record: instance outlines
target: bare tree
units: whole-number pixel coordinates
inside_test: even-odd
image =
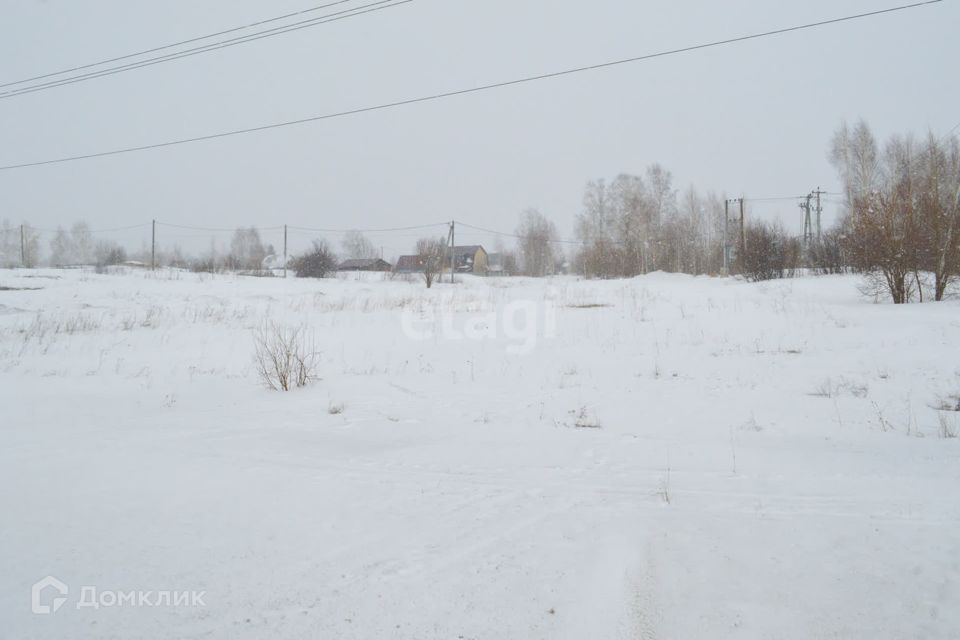
[[[92,233],[87,223],[83,221],[77,221],[71,228],[70,234],[75,254],[74,262],[86,265],[94,264],[96,260],[95,253],[95,241]]]
[[[669,223],[664,226],[664,233],[668,254],[672,259],[673,270],[696,275],[704,273],[706,258],[707,218],[705,205],[699,193],[691,186],[683,194],[681,205]]]
[[[880,180],[880,155],[877,143],[869,126],[865,121],[861,120],[851,129],[846,122],[842,123],[834,135],[828,157],[839,173],[849,203],[868,196],[878,187]]]
[[[674,267],[671,263],[675,261],[675,256],[670,256],[676,243],[675,239],[664,237],[663,228],[666,223],[673,221],[678,210],[677,201],[677,193],[673,186],[673,178],[672,173],[659,164],[654,164],[647,168],[647,181],[651,210],[651,219],[649,233],[656,241],[650,243],[653,250],[652,262],[655,269],[669,270]]]
[[[267,254],[260,237],[259,231],[254,227],[236,229],[231,240],[231,250],[227,260],[229,268],[236,270],[254,270],[259,271],[262,267],[263,261]]]
[[[22,227],[23,239],[22,237],[23,261],[22,266],[29,268],[34,268],[39,264],[40,258],[40,235],[38,231],[26,223],[22,223]]]
[[[920,202],[923,243],[921,262],[925,270],[933,273],[935,300],[942,301],[950,283],[960,277],[960,145],[954,136],[945,142],[930,134],[918,157],[918,173],[920,177]]]
[[[443,239],[429,238],[423,238],[417,241],[416,251],[421,268],[423,269],[422,274],[427,288],[431,288],[435,280],[442,271],[443,267],[444,259],[446,255],[446,243]]]
[[[379,257],[379,253],[373,243],[359,231],[349,231],[344,237],[341,243],[344,257],[348,259],[371,259]]]
[[[602,180],[588,182],[584,194],[583,211],[576,219],[576,234],[582,248],[576,257],[577,269],[587,277],[612,277],[617,275],[621,261],[618,256],[616,235],[617,227],[616,211],[613,207],[606,182]]]
[[[558,236],[555,224],[535,209],[527,209],[522,215],[516,234],[520,237],[519,242],[520,257],[524,274],[529,276],[540,277],[554,274],[556,258],[554,246]]]
[[[58,227],[53,238],[50,243],[51,253],[50,261],[53,266],[60,266],[82,264],[94,264],[96,260],[95,241],[87,223],[79,221],[72,226],[69,232],[62,227]],[[32,256],[26,261],[31,264],[36,264],[39,242],[35,232],[26,225],[24,229],[25,254],[27,253],[26,249],[31,249]]]
[[[645,178],[626,174],[619,175],[608,185],[602,180],[589,182],[585,191],[583,212],[577,219],[576,232],[582,248],[575,259],[578,267],[585,275],[602,277],[633,276],[654,269],[680,270],[687,268],[684,261],[680,259],[682,254],[692,258],[694,249],[700,242],[688,236],[686,226],[697,221],[681,219],[678,211],[676,191],[673,187],[673,175],[659,164],[649,166]]]
[[[11,225],[6,219],[0,225],[0,267],[6,268],[10,268],[20,264],[20,229]]]
[[[845,222],[848,230],[847,252],[854,266],[875,281],[881,276],[894,303],[901,304],[909,302],[914,292],[923,293],[920,272],[923,249],[923,231],[921,207],[921,182],[917,177],[915,145],[909,137],[894,136],[887,145],[882,155],[877,153],[877,145],[867,125],[861,122],[852,134],[844,126],[835,134],[831,156],[844,183],[848,201],[848,218]]]
[[[75,262],[75,252],[71,238],[68,232],[62,227],[58,227],[53,237],[50,242],[50,264],[54,266],[63,266],[71,264]]]
[[[615,178],[609,187],[607,195],[617,236],[618,244],[614,245],[619,264],[619,274],[626,277],[631,277],[645,272],[648,258],[648,252],[653,214],[651,202],[642,177],[626,174],[621,174]]]

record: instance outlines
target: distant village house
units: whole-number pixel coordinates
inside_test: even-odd
[[[375,272],[388,272],[393,269],[392,265],[384,260],[377,258],[371,259],[351,259],[341,262],[338,267],[338,271],[352,271]]]
[[[406,255],[404,256],[400,256],[394,269],[394,272],[400,274],[409,274],[424,273],[424,267],[423,260],[417,255]]]
[[[488,271],[488,254],[482,246],[478,245],[471,245],[467,246],[458,246],[454,248],[454,261],[456,273],[469,273],[479,275],[487,275]]]
[[[488,254],[482,246],[478,245],[454,247],[454,262],[456,273],[466,273],[480,275],[488,275]],[[424,273],[424,266],[422,258],[416,255],[405,255],[398,259],[394,272],[401,274]],[[440,270],[444,273],[450,273],[450,256],[448,250]]]

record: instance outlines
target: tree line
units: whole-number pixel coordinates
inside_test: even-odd
[[[864,278],[863,292],[876,296],[886,295],[895,303],[944,299],[953,284],[960,280],[960,141],[953,135],[941,139],[931,133],[922,140],[908,134],[895,134],[882,146],[864,121],[853,126],[841,125],[832,138],[828,155],[844,188],[844,202],[838,222],[831,228],[804,243],[777,223],[747,220],[742,234],[731,232],[726,242],[732,245],[731,272],[756,281],[810,274],[860,273]],[[631,277],[657,270],[693,274],[720,274],[724,266],[726,199],[721,195],[689,187],[681,193],[675,188],[672,173],[655,163],[643,175],[621,174],[609,182],[601,179],[586,183],[581,213],[575,219],[575,242],[569,254],[569,269],[589,278]],[[535,276],[556,272],[561,260],[554,226],[537,211],[524,212],[517,230],[520,273]]]
[[[750,220],[727,241],[733,247],[729,271],[751,280],[792,277],[801,273],[826,274],[849,272],[863,274],[865,293],[888,296],[896,303],[943,299],[960,276],[960,141],[954,136],[917,138],[908,134],[892,135],[882,146],[864,121],[851,126],[844,124],[833,135],[828,154],[843,187],[844,203],[840,218],[833,227],[805,243],[778,224]],[[540,277],[569,272],[592,278],[632,277],[654,271],[682,272],[695,275],[720,274],[724,267],[726,196],[692,187],[677,190],[671,171],[655,163],[642,172],[587,182],[580,213],[575,218],[575,239],[561,240],[554,222],[535,208],[521,212],[511,248],[499,237],[492,248],[504,274]],[[207,271],[263,271],[277,251],[262,241],[257,228],[237,228],[225,253],[213,246],[202,257],[186,258],[178,247],[157,250],[157,264]],[[61,266],[78,264],[108,266],[133,261],[148,263],[155,257],[147,245],[130,254],[117,242],[95,239],[87,224],[80,221],[68,229],[58,228],[49,243],[48,265]],[[299,275],[321,278],[336,270],[341,258],[379,258],[377,248],[360,232],[350,232],[343,238],[339,255],[325,239],[314,239],[311,248],[291,258],[288,265]],[[13,226],[5,220],[0,226],[0,266],[38,266],[41,262],[40,235],[31,225]],[[428,287],[434,282],[450,258],[446,238],[426,237],[417,241],[415,252]]]
[[[909,134],[894,134],[881,146],[868,125],[862,121],[851,127],[843,124],[835,134],[831,146],[830,157],[839,174],[845,190],[846,212],[834,232],[842,262],[866,276],[866,289],[871,292],[886,292],[897,305],[931,296],[937,301],[943,300],[951,284],[960,278],[960,141],[954,136],[939,138],[931,133],[921,140]]]

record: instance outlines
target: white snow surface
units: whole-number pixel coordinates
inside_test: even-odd
[[[852,275],[760,283],[658,274],[625,281],[465,279],[456,285],[393,281],[379,274],[321,281],[133,271],[103,275],[80,271],[0,271],[0,353],[0,638],[641,638],[960,638],[960,440],[943,437],[941,419],[960,432],[960,414],[935,410],[940,399],[960,390],[960,303],[891,306],[863,300]],[[321,355],[316,382],[288,393],[264,389],[253,366],[253,330],[267,320],[308,329]],[[102,591],[204,591],[204,606],[77,606],[82,585]],[[458,332],[472,323],[484,337],[413,339],[403,319],[428,317],[432,309]],[[65,606],[49,615],[31,614],[31,585],[49,574],[71,587]],[[519,350],[517,334],[502,330],[518,303],[536,305],[536,343]]]

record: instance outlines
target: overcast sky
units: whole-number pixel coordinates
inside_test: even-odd
[[[843,119],[865,118],[881,137],[895,131],[946,132],[960,121],[958,3],[951,2],[875,18],[484,93],[267,132],[147,152],[0,173],[0,217],[49,228],[83,219],[96,229],[156,220],[212,227],[293,225],[319,227],[378,227],[458,220],[512,232],[524,208],[538,207],[569,235],[586,180],[642,171],[656,161],[673,171],[677,184],[750,197],[786,196],[839,186],[825,156],[830,134]],[[156,66],[0,102],[0,165],[113,149],[310,116],[647,53],[892,6],[899,0],[783,2],[760,1],[492,0],[417,0],[401,7]],[[0,36],[0,83],[118,55],[321,4],[321,0],[223,0],[147,2],[140,0],[4,0]],[[799,232],[800,212],[793,202],[754,205],[754,216],[781,219]],[[415,238],[395,234],[373,238],[390,256],[406,250]],[[146,236],[136,230],[114,237],[138,245]],[[199,242],[167,231],[166,241]],[[463,233],[461,240],[491,241]]]

